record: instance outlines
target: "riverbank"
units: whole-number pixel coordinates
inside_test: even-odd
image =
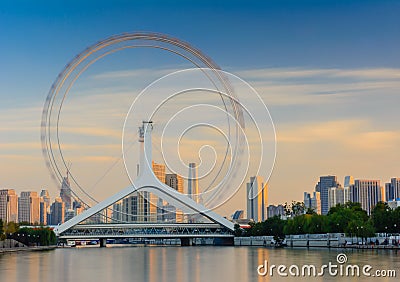
[[[400,250],[399,245],[387,243],[384,241],[393,242],[386,237],[379,237],[369,238],[367,242],[359,238],[351,237],[347,237],[343,234],[337,233],[332,234],[311,234],[289,235],[284,239],[285,246],[295,248],[307,248],[311,247],[324,248],[342,248],[365,249],[379,249]],[[254,246],[275,247],[275,242],[272,236],[256,236],[252,237],[235,237],[234,242],[234,246]]]
[[[0,254],[7,253],[21,252],[30,251],[41,251],[52,250],[57,248],[57,246],[36,246],[34,247],[20,247],[8,248],[4,248],[0,249]]]

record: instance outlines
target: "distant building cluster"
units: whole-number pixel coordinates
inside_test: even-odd
[[[80,203],[73,200],[68,174],[63,179],[60,192],[60,196],[55,198],[53,202],[51,201],[48,190],[42,190],[39,195],[36,191],[25,191],[21,192],[19,198],[14,189],[4,189],[0,190],[0,218],[6,222],[15,222],[32,224],[53,225],[61,224],[68,218],[76,215],[83,211]]]
[[[370,215],[376,204],[381,201],[387,202],[389,207],[393,209],[400,207],[400,178],[391,178],[390,182],[386,183],[383,187],[378,180],[356,179],[352,176],[345,176],[343,186],[337,181],[337,176],[331,175],[321,176],[313,192],[304,192],[304,213],[311,211],[319,214],[326,215],[330,209],[338,204],[344,204],[350,201],[360,203],[362,208]],[[246,189],[247,213],[245,217],[243,210],[237,210],[231,217],[233,221],[242,224],[246,224],[250,221],[260,222],[275,216],[285,219],[291,216],[282,204],[276,205],[268,205],[268,187],[260,176],[252,176],[247,184]]]
[[[57,197],[51,202],[48,190],[42,190],[40,195],[33,191],[21,192],[19,198],[14,189],[6,189],[0,190],[0,217],[3,221],[10,222],[10,221],[34,224],[53,225],[61,224],[79,214],[85,210],[83,204],[76,200],[72,192],[69,179],[69,172],[62,180],[59,197]],[[111,208],[106,209],[85,221],[88,223],[102,223],[110,221],[117,222],[175,222],[194,221],[197,219],[189,217],[185,219],[182,211],[177,209],[165,201],[159,198],[154,193],[143,192],[135,192],[114,204]],[[167,174],[165,165],[155,163],[153,160],[152,165],[153,172],[159,180],[180,193],[184,193],[184,181],[183,177],[177,174]],[[188,196],[198,203],[202,200],[199,193],[197,174],[197,167],[195,163],[189,163]]]
[[[304,213],[311,210],[318,214],[326,215],[330,209],[338,204],[344,204],[350,201],[360,203],[362,208],[370,215],[376,204],[381,201],[387,202],[389,207],[393,209],[400,207],[400,178],[393,178],[382,187],[379,180],[356,179],[352,176],[345,176],[343,187],[338,181],[336,176],[332,175],[321,176],[312,193],[304,192]],[[32,191],[22,191],[18,197],[14,189],[0,189],[0,219],[6,222],[13,222],[48,225],[56,225],[61,224],[84,211],[84,205],[74,198],[69,181],[69,172],[67,176],[63,178],[59,196],[51,202],[48,190],[43,190],[39,193]],[[154,194],[142,191],[133,193],[121,200],[113,204],[113,206],[93,216],[86,221],[91,223],[116,222],[188,222],[201,221],[195,216],[185,216],[183,212]],[[288,216],[284,205],[268,205],[268,186],[260,176],[252,176],[246,186],[247,214],[242,210],[235,211],[231,217],[234,222],[243,223],[264,221],[268,218],[276,216],[284,219]],[[168,174],[164,164],[158,164],[153,161],[152,166],[154,173],[159,180],[180,193],[184,193],[184,182],[183,177],[177,174]],[[202,200],[199,193],[197,174],[197,167],[195,163],[189,163],[187,195],[199,204]]]
[[[316,185],[315,190],[312,194],[307,192],[304,193],[304,200],[305,208],[314,210],[316,213],[326,215],[331,207],[333,207],[339,204],[343,204],[350,201],[360,203],[362,208],[370,215],[376,204],[381,201],[388,202],[389,207],[394,208],[400,206],[400,178],[392,178],[390,182],[381,187],[380,180],[354,179],[353,175],[345,177],[343,186],[337,181],[337,177],[332,175],[327,176],[321,176],[319,181]]]
[[[177,209],[172,205],[150,192],[135,192],[114,204],[112,210],[112,220],[116,222],[183,222],[193,220],[193,219],[184,217],[183,211]],[[152,164],[152,168],[155,175],[161,182],[181,193],[184,193],[184,180],[182,176],[177,174],[167,174],[166,171],[165,165],[155,163],[153,160]],[[189,163],[188,184],[188,196],[198,203],[200,202],[200,198],[198,186],[197,167],[195,163]]]
[[[261,176],[254,176],[250,178],[250,182],[246,183],[247,211],[247,219],[254,220],[255,222],[267,220],[268,191],[268,187]]]

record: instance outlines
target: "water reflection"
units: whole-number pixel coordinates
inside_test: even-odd
[[[0,272],[2,280],[7,282],[18,281],[113,281],[140,281],[159,282],[176,281],[180,282],[191,281],[195,282],[208,281],[275,281],[279,280],[294,281],[300,278],[289,277],[284,278],[279,277],[275,271],[273,277],[267,276],[262,277],[257,274],[257,266],[267,260],[269,264],[289,266],[293,264],[300,266],[306,264],[313,264],[318,268],[323,264],[336,263],[336,255],[344,250],[331,249],[273,249],[249,247],[137,247],[81,248],[67,248],[44,252],[25,252],[0,255]],[[394,251],[388,251],[366,250],[362,251],[352,250],[345,250],[348,259],[348,263],[362,265],[369,264],[375,269],[395,269],[400,276],[400,254]],[[346,277],[333,277],[326,275],[322,277],[310,278],[314,281],[346,281],[350,279]],[[374,278],[361,277],[353,280],[362,281],[397,281],[397,278]]]

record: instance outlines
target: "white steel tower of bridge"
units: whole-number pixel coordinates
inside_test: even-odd
[[[134,192],[140,191],[144,191],[152,193],[166,201],[177,208],[188,214],[196,213],[207,218],[211,221],[218,224],[222,227],[232,231],[234,230],[234,224],[225,218],[208,209],[194,200],[161,182],[155,175],[152,169],[152,144],[151,135],[153,127],[152,121],[143,121],[142,125],[139,129],[139,141],[141,147],[139,173],[137,179],[129,186],[110,197],[88,209],[59,226],[55,227],[54,232],[58,236],[94,215],[105,209]]]

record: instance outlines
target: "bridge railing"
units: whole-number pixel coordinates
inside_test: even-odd
[[[78,237],[82,238],[107,237],[109,238],[116,237],[178,237],[182,236],[203,237],[233,236],[232,231],[223,227],[200,227],[196,224],[192,227],[186,225],[180,227],[178,223],[177,226],[170,226],[166,227],[148,226],[132,228],[130,227],[115,227],[105,228],[105,226],[95,226],[91,227],[87,225],[81,227],[78,225],[60,234],[60,238],[69,238]]]

